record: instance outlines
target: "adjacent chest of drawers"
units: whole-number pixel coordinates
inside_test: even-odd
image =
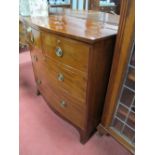
[[[116,31],[112,35],[108,37],[102,38],[97,41],[90,42],[87,40],[72,36],[66,35],[61,35],[64,33],[55,33],[56,31],[49,30],[41,27],[31,22],[27,22],[26,24],[28,44],[29,44],[32,61],[34,74],[38,92],[40,92],[43,97],[50,107],[60,116],[69,122],[77,128],[80,134],[80,142],[85,143],[95,130],[100,121],[104,99],[106,91],[114,48]]]

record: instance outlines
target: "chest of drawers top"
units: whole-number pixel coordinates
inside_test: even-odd
[[[117,15],[112,15],[107,13],[91,11],[71,11],[63,14],[51,15],[47,17],[22,17],[22,21],[23,20],[27,22],[33,27],[37,27],[41,30],[47,31],[50,32],[63,36],[82,41],[89,43],[93,43],[104,38],[106,38],[117,34],[118,25],[119,21],[119,16]]]

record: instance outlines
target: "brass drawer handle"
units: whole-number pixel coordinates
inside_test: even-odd
[[[28,33],[32,33],[30,34],[31,36],[30,35],[30,40],[33,44],[34,42],[34,37],[32,32],[32,28],[30,27],[28,27],[27,30]]]
[[[60,47],[56,47],[55,52],[58,57],[62,57],[63,56],[63,52],[61,48]]]
[[[34,42],[34,37],[32,33],[30,39],[33,44]]]
[[[42,83],[41,80],[37,80],[37,85],[40,85]]]
[[[63,100],[61,101],[60,102],[60,106],[63,108],[65,108],[67,105],[65,101]]]
[[[61,73],[59,73],[57,79],[60,81],[64,81],[64,75]]]
[[[28,27],[27,30],[27,32],[32,32],[32,31],[31,27]]]

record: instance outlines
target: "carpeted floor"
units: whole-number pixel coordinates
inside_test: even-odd
[[[35,85],[32,67],[30,57],[30,52],[24,52],[20,54],[20,63],[19,68],[20,66],[20,155],[132,155],[111,137],[104,136],[100,137],[95,133],[90,140],[83,146],[79,141],[79,134],[76,129],[66,122],[60,118],[53,112],[49,108],[46,103],[41,96],[35,96]]]

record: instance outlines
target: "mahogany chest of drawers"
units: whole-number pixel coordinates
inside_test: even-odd
[[[108,81],[114,47],[118,21],[115,16],[109,14],[105,14],[108,18],[104,21],[100,21],[100,15],[104,15],[103,14],[97,14],[95,18],[91,15],[86,18],[86,13],[83,18],[66,15],[52,16],[47,17],[23,18],[27,32],[27,40],[29,44],[33,67],[38,93],[40,92],[43,97],[50,107],[60,116],[69,122],[77,128],[80,134],[80,142],[85,143],[95,130],[101,119],[102,109]],[[114,17],[114,24],[108,24],[109,16],[111,20]]]

